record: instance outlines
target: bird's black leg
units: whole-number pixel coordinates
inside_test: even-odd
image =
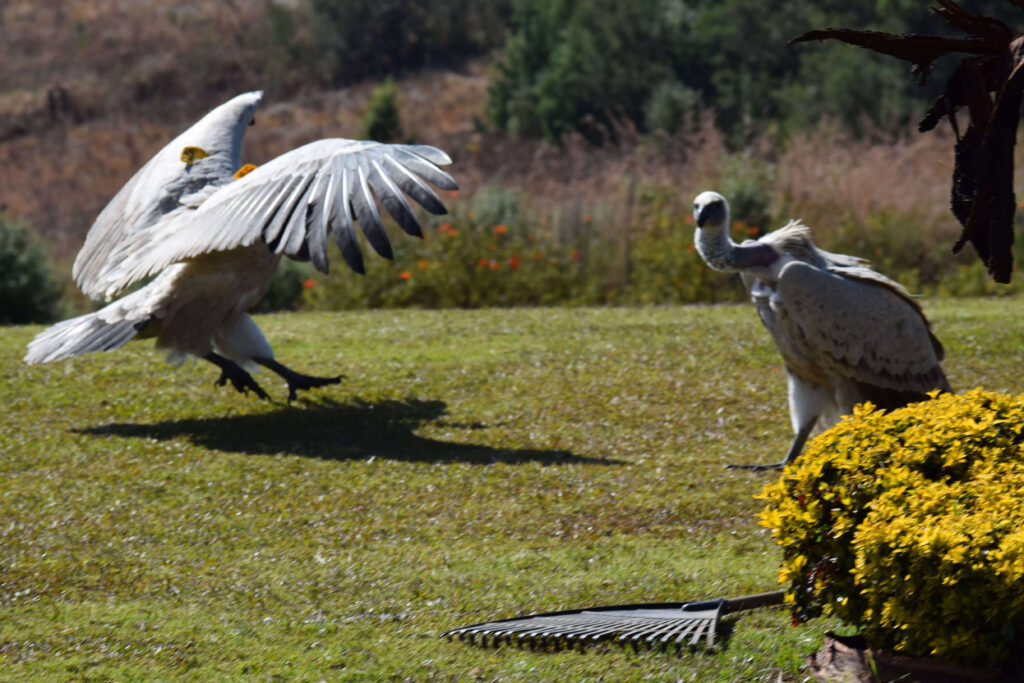
[[[229,381],[238,392],[245,394],[251,389],[260,399],[269,399],[268,395],[255,381],[252,376],[232,360],[211,352],[202,358],[218,366],[221,370],[221,377],[215,382],[216,386],[223,386]]]
[[[254,361],[276,373],[286,380],[289,390],[289,402],[297,398],[297,390],[315,388],[339,383],[345,376],[341,375],[334,377],[317,377],[305,375],[294,371],[273,359],[253,358]]]
[[[786,465],[795,460],[800,453],[812,430],[817,421],[816,416],[800,428],[795,436],[790,448],[784,459],[780,463],[770,464],[727,464],[726,468],[732,469],[765,470],[782,470]]]

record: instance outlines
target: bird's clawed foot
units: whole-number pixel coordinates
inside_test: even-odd
[[[261,399],[269,399],[269,395],[258,385],[249,373],[239,368],[240,374],[230,372],[227,370],[222,370],[221,376],[215,383],[216,386],[225,386],[229,380],[232,386],[240,393],[247,394],[250,390]]]
[[[345,376],[341,375],[334,377],[316,377],[298,373],[272,359],[257,359],[255,361],[271,370],[286,380],[289,390],[288,401],[290,402],[296,399],[298,390],[305,389],[317,388],[340,383]]]
[[[229,381],[238,393],[247,394],[250,390],[261,399],[269,399],[269,395],[257,384],[251,375],[234,362],[215,353],[203,357],[221,368],[221,375],[215,383],[217,387],[225,386]]]
[[[346,376],[342,375],[334,377],[317,377],[305,375],[298,373],[294,373],[285,377],[289,390],[289,402],[293,400],[297,397],[297,390],[316,388],[339,383]]]

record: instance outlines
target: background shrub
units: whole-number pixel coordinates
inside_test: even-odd
[[[926,11],[917,0],[866,2],[785,0],[767,5],[749,0],[700,0],[684,3],[673,0],[645,0],[625,4],[606,0],[517,0],[498,76],[491,89],[490,114],[493,124],[514,134],[542,135],[554,142],[573,129],[592,141],[603,141],[616,120],[624,120],[642,130],[661,127],[666,121],[649,117],[666,113],[666,89],[677,83],[695,92],[714,110],[717,124],[737,146],[763,130],[767,121],[788,133],[834,118],[860,134],[881,125],[892,128],[922,115],[924,103],[935,98],[953,65],[941,60],[924,88],[908,77],[906,66],[893,59],[867,58],[847,46],[811,44],[787,47],[788,40],[810,29],[834,26],[902,32],[949,33],[949,27]],[[1009,3],[991,0],[963,3],[1012,25],[1019,25],[1019,12]]]
[[[0,324],[17,324],[51,322],[59,315],[59,290],[52,276],[50,267],[42,248],[29,238],[29,225],[0,212]]]
[[[868,405],[856,408],[854,415],[811,441],[802,457],[760,495],[768,502],[760,517],[784,551],[779,581],[788,585],[787,599],[801,621],[825,613],[859,626],[871,646],[914,655],[933,655],[956,663],[1000,665],[1024,646],[1024,508],[1018,501],[1024,478],[1024,398],[975,390],[962,395],[948,394],[883,415]]]
[[[677,81],[671,80],[665,80],[654,88],[645,109],[645,120],[648,127],[653,131],[661,130],[672,135],[684,127],[689,122],[697,119],[700,109],[700,96],[697,91]]]
[[[454,211],[444,220],[429,221],[424,240],[395,239],[394,262],[378,258],[367,259],[365,276],[348,273],[327,277],[316,277],[314,286],[307,290],[305,302],[314,308],[335,309],[414,306],[426,308],[541,305],[597,303],[597,296],[588,285],[602,280],[601,276],[588,277],[588,264],[579,248],[565,245],[551,232],[517,223],[497,223],[479,220],[472,209]]]
[[[574,129],[595,144],[614,137],[619,119],[644,127],[644,110],[653,88],[673,76],[668,57],[674,32],[660,0],[641,0],[627,4],[610,0],[519,0],[512,18],[513,30],[506,43],[504,61],[499,67],[500,74],[490,90],[489,116],[498,127],[519,134],[542,134],[552,143],[559,143],[564,134]]]
[[[342,84],[373,76],[394,74],[426,66],[457,62],[471,56],[480,54],[500,44],[510,10],[508,0],[311,0],[313,30],[321,57],[326,63],[333,82]]]
[[[401,120],[397,88],[393,79],[389,78],[374,90],[362,123],[362,139],[383,142],[400,142],[404,136]]]

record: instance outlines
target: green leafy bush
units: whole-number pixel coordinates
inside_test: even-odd
[[[509,1],[502,0],[311,0],[312,28],[324,63],[336,83],[347,83],[370,76],[392,74],[429,65],[456,61],[485,52],[502,41],[509,11]]]
[[[0,212],[0,324],[17,324],[49,322],[59,316],[59,290],[52,276],[50,267],[41,246],[29,239],[29,226],[23,222]]]
[[[644,109],[654,86],[673,77],[672,70],[665,59],[674,38],[661,0],[642,0],[626,3],[611,0],[520,0],[516,5],[499,75],[490,89],[489,116],[496,126],[517,134],[540,135],[557,144],[566,133],[574,129],[596,144],[613,137],[619,118],[644,126]]]
[[[459,207],[444,220],[430,221],[423,241],[395,240],[394,262],[378,258],[366,259],[366,275],[346,274],[316,278],[306,293],[305,303],[313,308],[334,309],[416,306],[427,308],[548,305],[555,304],[594,303],[597,296],[588,286],[603,279],[588,273],[589,260],[579,248],[565,245],[552,233],[519,223],[496,223],[481,221],[473,210]]]
[[[933,655],[955,663],[998,665],[1024,647],[1024,509],[1019,500],[1024,481],[1024,397],[974,390],[962,395],[944,395],[885,414],[867,404],[810,443],[804,455],[760,495],[768,502],[760,517],[784,551],[779,581],[788,585],[787,599],[797,619],[803,620],[829,613],[860,627],[871,646],[918,656]]]
[[[652,130],[660,130],[671,134],[676,132],[689,122],[695,120],[700,110],[700,96],[697,91],[677,81],[668,80],[663,82],[654,88],[645,109],[645,120],[648,127]]]
[[[397,88],[393,78],[388,78],[374,90],[362,122],[363,130],[362,135],[363,139],[381,142],[400,142],[403,136]]]

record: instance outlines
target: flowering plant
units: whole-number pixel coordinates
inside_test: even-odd
[[[876,647],[916,656],[933,655],[958,664],[999,664],[1024,647],[1024,457],[1024,395],[1015,397],[977,390],[960,395],[947,394],[888,413],[877,412],[868,403],[811,442],[802,457],[759,495],[767,502],[760,519],[784,550],[779,580],[788,586],[787,599],[797,621],[828,613],[860,627],[867,642]]]

